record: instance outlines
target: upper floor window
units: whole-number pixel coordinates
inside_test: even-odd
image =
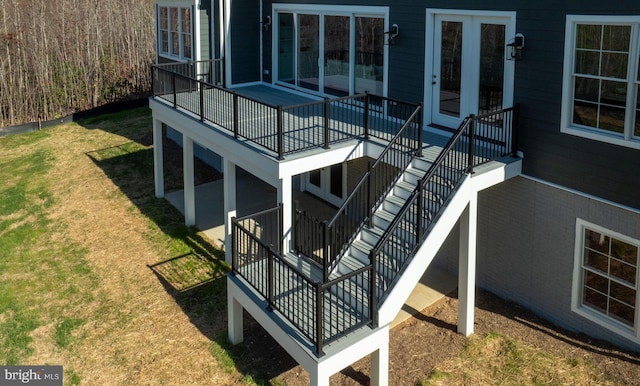
[[[177,7],[159,7],[159,23],[158,44],[160,54],[181,59],[193,59],[192,46],[192,26],[191,9],[187,7],[175,8]]]
[[[576,267],[574,281],[573,309],[580,314],[612,330],[627,336],[633,340],[640,341],[638,300],[638,290],[640,255],[640,241],[635,240],[581,220],[577,220]]]
[[[563,90],[562,131],[568,133],[629,147],[640,148],[640,69],[639,62],[640,48],[640,16],[568,16],[565,40],[565,61]]]

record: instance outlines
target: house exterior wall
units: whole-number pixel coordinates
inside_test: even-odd
[[[477,285],[501,297],[520,304],[548,320],[570,330],[582,332],[594,338],[608,341],[631,350],[640,350],[640,345],[589,320],[571,311],[576,233],[576,222],[578,218],[640,240],[640,213],[576,192],[525,177],[518,177],[480,192],[478,199]],[[458,231],[455,227],[439,252],[434,264],[456,274],[458,267]]]
[[[259,2],[255,0],[232,0],[231,22],[232,82],[234,84],[253,82],[261,81],[260,56],[260,33],[261,27],[260,20],[260,11]]]
[[[212,17],[211,2],[206,2],[202,1],[197,8],[197,13],[199,20],[200,27],[199,34],[200,43],[199,47],[200,55],[200,60],[208,60],[212,58],[211,45],[211,40],[213,37],[211,25],[214,19]]]

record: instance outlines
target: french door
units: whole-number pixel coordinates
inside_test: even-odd
[[[332,14],[328,11],[317,13],[303,12],[276,12],[277,25],[275,41],[276,83],[284,84],[302,90],[324,95],[343,96],[364,92],[383,95],[386,47],[384,43],[385,20],[384,16],[360,16],[356,14]]]
[[[507,37],[515,35],[512,18],[501,16],[482,16],[458,14],[434,14],[433,19],[433,45],[431,83],[431,123],[451,128],[457,128],[464,118],[471,114],[481,114],[511,106],[513,98],[513,76],[514,68],[513,61],[507,60]]]

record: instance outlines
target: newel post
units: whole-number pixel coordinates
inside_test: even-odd
[[[513,109],[512,122],[512,131],[511,135],[512,143],[511,145],[512,149],[512,156],[516,158],[518,157],[519,137],[520,110],[520,104],[516,103]]]
[[[416,243],[418,246],[422,244],[423,230],[424,205],[423,198],[423,183],[424,183],[422,179],[419,179],[417,185],[418,192],[417,201],[417,212],[416,219],[417,217],[416,238]]]
[[[329,254],[331,249],[329,247],[329,242],[330,238],[328,221],[326,220],[322,222],[322,239],[323,251],[322,255],[323,277],[323,283],[328,281],[329,259]]]
[[[237,139],[239,135],[238,131],[239,121],[239,116],[238,118],[239,110],[238,95],[235,90],[232,92],[233,100],[233,126],[234,138],[236,138]]]
[[[173,100],[173,107],[176,108],[177,106],[176,84],[176,73],[174,72],[172,72],[172,82]]]
[[[204,122],[204,110],[205,112],[204,105],[204,86],[203,82],[198,81],[199,87],[199,92],[200,112],[200,121]]]
[[[329,122],[330,114],[330,104],[329,99],[325,97],[324,99],[323,106],[323,116],[324,124],[323,141],[324,141],[323,148],[328,150],[329,146],[329,128],[330,120]]]
[[[468,140],[468,167],[467,171],[469,174],[473,174],[474,162],[474,156],[475,148],[474,150],[475,140],[475,127],[476,119],[474,114],[471,114],[469,119],[470,119],[469,131]]]
[[[376,280],[377,276],[377,272],[376,268],[377,264],[375,257],[376,256],[375,252],[372,248],[369,254],[369,258],[371,266],[371,271],[369,279],[370,280],[369,287],[369,317],[374,327],[377,327],[378,323],[377,300],[377,284]]]
[[[369,138],[369,109],[370,97],[368,92],[365,92],[365,98],[364,105],[363,118],[364,134],[364,138],[367,139]]]
[[[283,109],[281,105],[277,105],[277,144],[278,160],[284,160],[283,152],[284,154],[283,123]]]

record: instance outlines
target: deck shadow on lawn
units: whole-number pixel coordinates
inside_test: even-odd
[[[224,261],[224,253],[214,247],[210,241],[200,236],[195,228],[184,226],[184,216],[166,200],[155,197],[153,177],[153,149],[134,141],[126,141],[117,145],[85,153],[139,210],[165,234],[186,244],[191,251],[148,266],[195,327],[215,344],[223,347],[234,363],[235,368],[244,375],[250,376],[260,384],[267,384],[269,380],[297,366],[296,362],[268,335],[264,329],[247,314],[245,318],[245,343],[233,347],[227,341],[226,278],[228,267]],[[182,172],[182,159],[179,148],[170,139],[165,148],[165,188],[181,188]],[[201,180],[214,180],[220,176],[215,171],[196,159],[196,173],[200,170]],[[178,151],[166,150],[174,146]]]

